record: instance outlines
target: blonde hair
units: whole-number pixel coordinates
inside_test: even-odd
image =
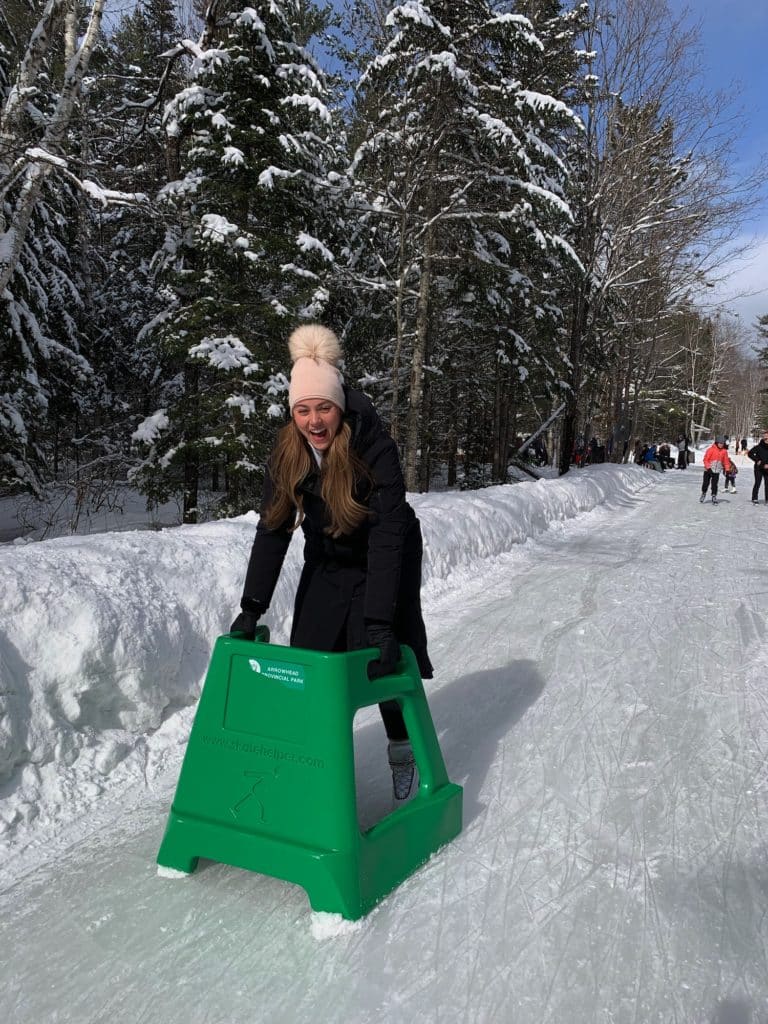
[[[324,531],[335,538],[352,532],[368,518],[368,509],[355,500],[354,493],[357,485],[364,480],[372,483],[371,472],[351,448],[351,428],[344,422],[323,455],[321,471],[321,496],[329,511],[330,523]],[[304,517],[303,499],[298,487],[312,469],[313,460],[304,439],[292,420],[281,429],[270,463],[270,469],[274,487],[272,501],[263,513],[264,523],[270,530],[279,527],[295,509],[295,521],[290,529],[298,529]]]

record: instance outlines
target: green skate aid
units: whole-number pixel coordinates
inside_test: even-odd
[[[370,682],[366,666],[379,654],[376,648],[347,653],[326,653],[269,644],[269,631],[259,626],[255,642],[233,633],[217,639],[189,739],[158,860],[159,866],[190,874],[202,857],[296,883],[306,890],[313,910],[337,913],[348,919],[359,919],[461,830],[462,788],[449,781],[413,652],[404,646],[396,674]],[[354,770],[353,719],[357,710],[394,698],[401,706],[421,781],[415,797],[361,834],[358,822]]]

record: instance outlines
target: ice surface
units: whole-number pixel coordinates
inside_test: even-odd
[[[2,691],[12,699],[2,725],[16,739],[2,806],[8,819],[0,875],[1,1018],[18,1024],[162,1021],[168,1024],[275,1021],[561,1024],[762,1021],[768,1016],[765,922],[768,918],[768,870],[766,792],[768,628],[763,570],[755,548],[768,508],[750,506],[748,488],[714,506],[697,503],[701,470],[656,474],[633,467],[594,467],[558,480],[414,499],[427,539],[424,605],[436,675],[426,688],[450,776],[465,787],[464,832],[354,927],[312,912],[301,888],[235,868],[205,862],[180,886],[157,878],[155,861],[208,648],[229,617],[241,584],[254,518],[143,535],[107,535],[0,549]],[[356,772],[361,805],[377,806],[387,771],[381,722],[371,713],[356,725]],[[270,621],[277,639],[284,636],[299,553],[293,552]]]

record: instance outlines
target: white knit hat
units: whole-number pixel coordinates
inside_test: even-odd
[[[293,363],[289,388],[289,406],[291,413],[298,402],[309,399],[327,399],[344,411],[345,399],[343,388],[343,379],[337,365],[342,357],[342,350],[338,339],[334,332],[318,324],[309,324],[298,327],[291,335],[288,344]]]

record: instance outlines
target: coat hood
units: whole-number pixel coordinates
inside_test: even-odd
[[[356,389],[345,387],[346,407],[344,415],[344,420],[349,423],[352,433],[351,443],[354,450],[358,455],[364,454],[379,438],[388,436],[385,426],[370,400],[363,392]]]

